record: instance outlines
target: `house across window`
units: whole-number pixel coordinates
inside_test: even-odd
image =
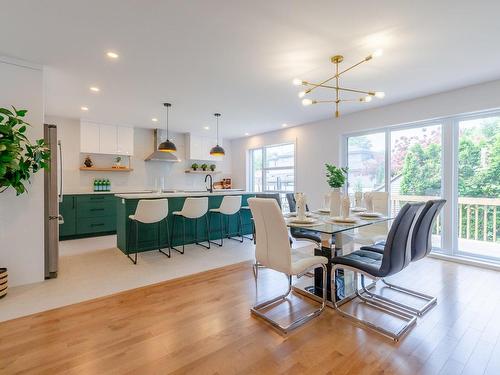
[[[288,143],[286,144],[272,145],[250,150],[249,155],[250,167],[249,190],[256,192],[275,192],[280,194],[283,209],[288,211],[288,205],[284,194],[295,191],[295,143]]]

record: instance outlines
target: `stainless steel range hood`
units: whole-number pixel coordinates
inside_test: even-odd
[[[151,161],[174,162],[178,162],[180,161],[175,154],[166,152],[158,151],[158,145],[163,142],[166,138],[166,131],[158,129],[154,129],[154,141],[153,145],[154,149],[152,153],[144,160],[147,161]]]

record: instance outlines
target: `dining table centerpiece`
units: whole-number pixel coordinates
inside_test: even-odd
[[[326,163],[326,174],[328,185],[333,189],[330,193],[330,216],[336,217],[340,216],[341,210],[341,189],[345,184],[347,176],[348,169],[345,167],[338,167],[332,164]]]

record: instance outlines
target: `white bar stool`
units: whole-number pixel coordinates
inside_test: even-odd
[[[209,221],[211,225],[212,217],[216,214],[218,214],[220,219],[220,233],[221,237],[219,243],[212,241],[211,242],[219,246],[223,246],[223,240],[226,235],[228,239],[232,239],[243,243],[242,228],[242,221],[240,209],[241,209],[242,196],[229,196],[227,195],[223,197],[221,204],[219,208],[214,208],[209,210],[210,214]],[[229,218],[238,213],[238,220],[239,220],[237,236],[241,236],[241,240],[237,239],[230,235],[229,230]],[[224,225],[224,216],[227,220],[227,226]]]
[[[208,218],[208,197],[193,198],[189,197],[184,202],[182,210],[173,212],[172,233],[172,237],[174,234],[174,229],[177,216],[183,219],[182,231],[183,235],[182,242],[182,251],[172,246],[170,248],[184,255],[185,241],[185,223],[186,219],[195,219],[195,244],[199,245],[208,249],[210,249],[210,228]],[[203,217],[205,217],[206,225],[206,233],[208,246],[198,242],[198,232],[197,234],[198,220]]]
[[[139,223],[146,224],[157,224],[157,231],[158,251],[170,258],[170,246],[168,246],[170,238],[168,227],[166,224],[168,253],[163,252],[161,248],[160,233],[161,235],[161,227],[160,223],[168,216],[168,199],[147,199],[145,200],[139,200],[139,201],[134,214],[128,216],[131,222],[135,223],[135,254],[134,259],[130,256],[129,247],[127,249],[127,257],[135,264],[137,264],[138,242]],[[129,229],[129,235],[131,232]]]

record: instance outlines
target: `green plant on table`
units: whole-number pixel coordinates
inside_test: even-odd
[[[26,137],[25,133],[29,124],[23,120],[28,110],[18,110],[13,107],[13,111],[5,108],[0,108],[0,193],[11,187],[15,189],[17,196],[27,192],[25,184],[26,182],[30,183],[30,179],[32,175],[41,169],[49,169],[50,151],[42,138],[33,143]]]
[[[345,167],[340,168],[334,165],[326,163],[325,165],[326,167],[326,173],[327,181],[330,187],[333,188],[340,188],[345,184],[347,176],[347,171],[349,170]]]
[[[209,167],[212,172],[215,171],[216,167],[216,165],[215,164],[211,164],[210,167]]]
[[[191,167],[195,172],[199,167],[199,165],[197,163],[193,163],[191,166]]]
[[[204,171],[206,171],[208,167],[208,165],[204,163],[204,164],[201,165],[201,169]]]

